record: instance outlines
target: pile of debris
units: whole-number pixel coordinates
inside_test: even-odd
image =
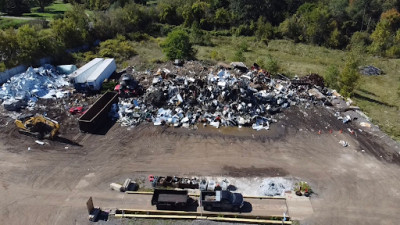
[[[379,75],[383,74],[382,70],[376,67],[369,65],[370,66],[360,67],[360,73],[363,75],[371,75],[369,76],[375,75]]]
[[[271,78],[267,72],[257,68],[243,70],[243,68],[231,70],[223,68],[210,68],[206,71],[203,67],[199,72],[187,71],[181,68],[174,73],[167,69],[159,69],[153,77],[151,84],[145,88],[145,94],[139,97],[126,99],[119,102],[119,117],[123,126],[129,126],[136,125],[143,121],[151,121],[156,125],[168,125],[176,127],[196,128],[197,123],[213,126],[217,128],[221,126],[251,126],[256,130],[269,129],[269,124],[276,121],[274,115],[284,109],[294,105],[326,104],[325,94],[327,91],[324,87],[322,78],[317,75],[310,75],[305,82],[293,82],[282,75],[280,80]]]
[[[285,191],[291,191],[293,187],[293,183],[290,180],[278,177],[274,178],[265,178],[260,186],[260,195],[265,196],[284,196]]]
[[[3,100],[3,104],[6,110],[15,111],[27,106],[33,107],[39,98],[47,99],[52,98],[62,98],[67,92],[62,91],[60,88],[69,84],[66,80],[65,76],[59,75],[54,67],[50,65],[45,65],[44,67],[36,68],[29,67],[26,72],[13,76],[10,80],[3,84],[0,90],[0,99]]]

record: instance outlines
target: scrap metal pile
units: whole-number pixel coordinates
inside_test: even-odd
[[[3,100],[4,107],[8,110],[14,111],[26,106],[33,107],[39,98],[49,99],[50,98],[61,98],[67,93],[61,90],[60,88],[69,84],[62,75],[58,74],[53,66],[49,65],[45,65],[44,67],[36,68],[29,67],[26,72],[13,76],[8,82],[3,84],[0,90],[0,100]]]
[[[167,69],[159,69],[147,87],[144,84],[145,94],[135,98],[127,98],[119,102],[119,120],[123,126],[133,126],[145,121],[150,121],[157,125],[167,125],[177,127],[196,128],[198,123],[207,124],[217,128],[221,126],[250,126],[256,130],[269,129],[269,124],[276,121],[275,114],[288,107],[301,104],[307,107],[311,104],[324,104],[326,100],[323,87],[314,84],[314,79],[321,83],[321,79],[316,79],[316,75],[311,76],[307,82],[294,82],[283,76],[279,79],[271,78],[268,73],[255,66],[251,70],[243,71],[243,67],[239,69],[211,68],[205,70],[203,66],[201,71],[192,71],[188,69],[180,68],[173,72]]]

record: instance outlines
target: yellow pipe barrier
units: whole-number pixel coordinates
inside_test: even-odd
[[[263,224],[284,224],[288,225],[292,224],[292,221],[280,221],[274,220],[256,219],[234,218],[213,217],[201,216],[191,216],[169,215],[151,215],[129,214],[116,214],[115,217],[118,218],[142,218],[163,219],[182,219],[203,220],[211,220],[215,221],[234,222],[250,223]]]

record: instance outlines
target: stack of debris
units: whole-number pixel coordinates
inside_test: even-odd
[[[0,90],[0,99],[3,100],[3,104],[6,109],[12,111],[18,110],[22,107],[27,106],[33,107],[39,98],[47,99],[52,98],[62,98],[67,92],[62,91],[60,88],[69,84],[64,77],[59,75],[54,67],[50,65],[45,65],[44,67],[36,68],[29,67],[26,72],[13,76],[8,82],[3,84]]]
[[[284,109],[293,105],[304,104],[322,104],[326,103],[323,79],[316,75],[310,75],[307,82],[299,82],[294,84],[284,76],[280,79],[273,79],[264,71],[254,67],[249,72],[244,72],[245,65],[241,63],[239,68],[232,70],[200,67],[200,71],[193,71],[180,68],[173,72],[167,69],[160,69],[154,76],[150,85],[145,88],[145,94],[139,97],[126,99],[120,102],[119,106],[120,122],[125,126],[132,126],[144,121],[151,121],[156,125],[168,125],[176,127],[196,128],[197,123],[216,127],[225,126],[251,126],[255,130],[269,129],[269,124],[276,121],[274,115]]]
[[[368,66],[360,67],[360,73],[363,75],[379,75],[383,74],[382,70],[376,67],[370,65]]]

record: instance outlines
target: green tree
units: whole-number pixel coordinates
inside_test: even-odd
[[[257,64],[261,66],[261,68],[265,69],[267,71],[272,74],[276,74],[279,72],[280,68],[280,66],[278,62],[272,55],[268,54],[265,58],[258,58],[256,61]]]
[[[178,25],[182,23],[183,23],[183,21],[182,12],[180,12],[185,4],[186,1],[178,0],[160,0],[158,4],[157,5],[157,9],[159,13],[158,16],[160,21],[164,23],[167,23],[173,25]]]
[[[229,27],[231,20],[231,16],[229,12],[224,8],[220,8],[215,12],[215,16],[214,23],[217,27],[221,28],[225,28]]]
[[[6,30],[0,30],[0,57],[4,63],[6,67],[12,67],[17,65],[20,63],[17,58],[19,50],[19,46],[18,44],[17,37],[16,39],[17,34],[16,30],[10,28]]]
[[[331,32],[329,25],[330,16],[327,7],[324,5],[317,5],[309,3],[305,3],[299,8],[296,15],[299,17],[299,23],[302,28],[303,26],[302,33],[302,38],[298,38],[310,43],[317,44],[324,44],[328,39]]]
[[[266,70],[272,74],[277,74],[280,69],[280,67],[278,62],[274,57],[273,59],[272,55],[268,54],[267,57],[264,67]]]
[[[89,34],[89,20],[85,12],[83,7],[75,5],[72,10],[65,13],[65,18],[52,21],[50,24],[50,26],[59,41],[64,44],[66,48],[71,48],[78,47],[82,45],[87,43],[90,37]]]
[[[268,22],[274,25],[278,25],[280,23],[284,20],[284,15],[287,5],[285,1],[269,0],[230,0],[230,8],[234,15],[238,18],[239,22],[244,23],[250,23],[250,21],[256,21],[260,16],[264,16]]]
[[[118,36],[114,39],[110,39],[101,43],[100,44],[99,55],[102,57],[106,57],[115,58],[118,63],[122,63],[125,60],[137,54],[132,45],[129,41],[127,41],[125,37],[121,35],[116,35]]]
[[[197,22],[194,22],[192,25],[190,32],[190,41],[192,44],[204,46],[212,46],[211,38],[209,34],[199,28],[199,26]]]
[[[257,39],[263,41],[267,42],[274,37],[274,28],[271,24],[271,23],[264,21],[266,20],[262,17],[259,17],[256,24],[256,28],[255,35]]]
[[[352,54],[350,54],[347,58],[344,68],[340,74],[340,80],[339,78],[340,88],[340,92],[343,96],[348,97],[350,97],[353,93],[358,83],[358,81],[360,77],[360,75],[358,71],[359,60]]]
[[[194,22],[197,22],[200,26],[201,28],[206,29],[213,29],[209,26],[212,22],[213,18],[211,13],[210,12],[211,8],[211,4],[201,1],[197,1],[191,5],[187,3],[183,9],[182,15],[184,19],[184,24],[186,27],[190,27]]]
[[[17,34],[16,36],[18,45],[20,50],[18,53],[18,57],[22,63],[32,62],[35,58],[36,59],[40,58],[42,54],[40,50],[39,52],[41,46],[39,41],[38,32],[33,28],[28,25],[24,25],[18,29]]]
[[[397,44],[396,39],[396,32],[398,28],[399,30],[400,24],[400,14],[397,10],[393,9],[382,14],[379,22],[371,36],[372,43],[369,47],[369,51],[375,54],[386,55],[388,49]]]
[[[341,48],[343,45],[343,36],[339,30],[340,29],[336,28],[331,32],[331,34],[327,42],[327,45],[332,48]]]
[[[348,46],[348,49],[352,50],[357,49],[359,52],[364,53],[365,53],[366,49],[366,47],[370,45],[371,41],[370,39],[370,35],[366,32],[355,32],[352,36],[350,40],[350,42]]]
[[[232,61],[241,62],[247,61],[246,60],[246,56],[245,58],[243,50],[239,48],[239,49],[236,50],[232,59]]]
[[[0,1],[1,6],[0,7],[1,11],[13,16],[19,16],[23,14],[23,13],[30,12],[30,1],[28,0],[4,0],[2,1],[4,2]]]
[[[302,29],[299,24],[296,17],[290,17],[284,21],[279,25],[278,30],[281,36],[289,38],[295,41],[295,42],[299,42],[300,41],[301,31]]]
[[[44,12],[44,8],[47,6],[51,5],[54,1],[55,0],[35,0],[35,3],[39,6],[39,10],[40,12]]]
[[[340,91],[339,86],[339,77],[340,73],[337,67],[332,65],[327,68],[325,77],[324,78],[325,82],[327,86],[338,91]]]
[[[166,39],[161,45],[163,52],[166,54],[167,58],[171,60],[176,59],[189,59],[194,57],[195,52],[192,46],[192,43],[190,43],[190,39],[188,33],[182,30],[178,29],[169,33]]]

